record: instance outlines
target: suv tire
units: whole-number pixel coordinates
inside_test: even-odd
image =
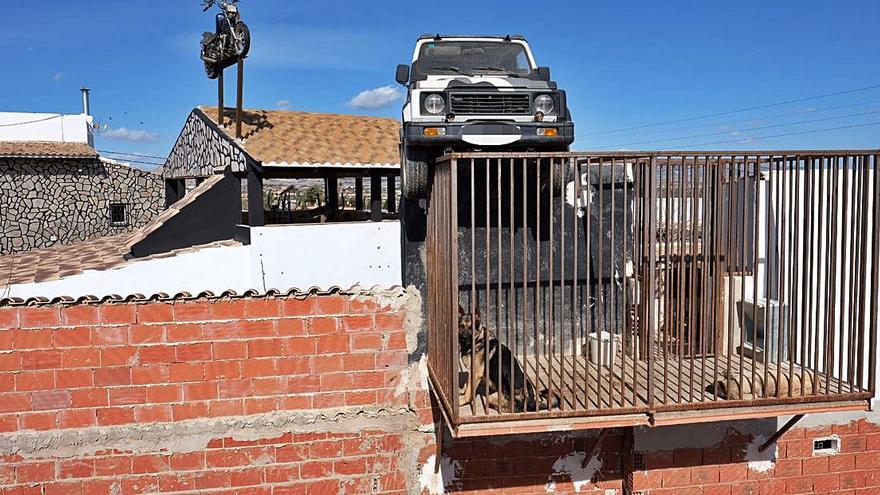
[[[412,200],[422,199],[427,197],[429,174],[427,153],[407,148],[404,148],[405,152],[405,157],[403,161],[401,175],[401,183],[402,195],[406,198]]]

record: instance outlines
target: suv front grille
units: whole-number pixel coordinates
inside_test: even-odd
[[[500,93],[488,94],[452,94],[450,97],[450,109],[453,114],[474,114],[478,115],[501,114],[527,114],[531,113],[530,102],[530,98],[528,94]]]

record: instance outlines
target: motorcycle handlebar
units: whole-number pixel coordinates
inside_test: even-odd
[[[207,11],[213,6],[214,2],[213,0],[204,0],[202,3],[203,8],[203,12]]]

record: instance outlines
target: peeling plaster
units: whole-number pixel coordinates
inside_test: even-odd
[[[777,444],[774,443],[762,452],[758,452],[760,447],[768,438],[762,435],[756,435],[750,443],[746,447],[744,457],[748,464],[748,469],[755,472],[761,473],[765,473],[771,470],[774,466],[777,455]]]
[[[439,472],[436,472],[436,455],[431,455],[422,466],[418,477],[419,485],[422,493],[426,491],[431,495],[440,495],[446,493],[446,488],[452,485],[456,480],[457,473],[460,473],[461,467],[457,461],[453,461],[446,456],[442,456],[440,460]]]
[[[592,483],[593,478],[602,466],[602,461],[596,453],[588,462],[584,462],[587,456],[586,452],[573,452],[556,460],[553,465],[553,472],[545,485],[545,491],[548,493],[556,493],[556,482],[553,478],[557,475],[568,475],[577,494],[588,485]]]

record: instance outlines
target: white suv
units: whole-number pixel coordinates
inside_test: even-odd
[[[446,151],[473,150],[567,151],[574,138],[574,127],[566,103],[566,95],[550,78],[549,68],[537,66],[526,40],[520,36],[457,36],[423,35],[417,41],[411,65],[398,65],[396,75],[396,81],[409,89],[402,113],[401,150],[403,195],[411,199],[422,198],[426,194],[429,164]]]

